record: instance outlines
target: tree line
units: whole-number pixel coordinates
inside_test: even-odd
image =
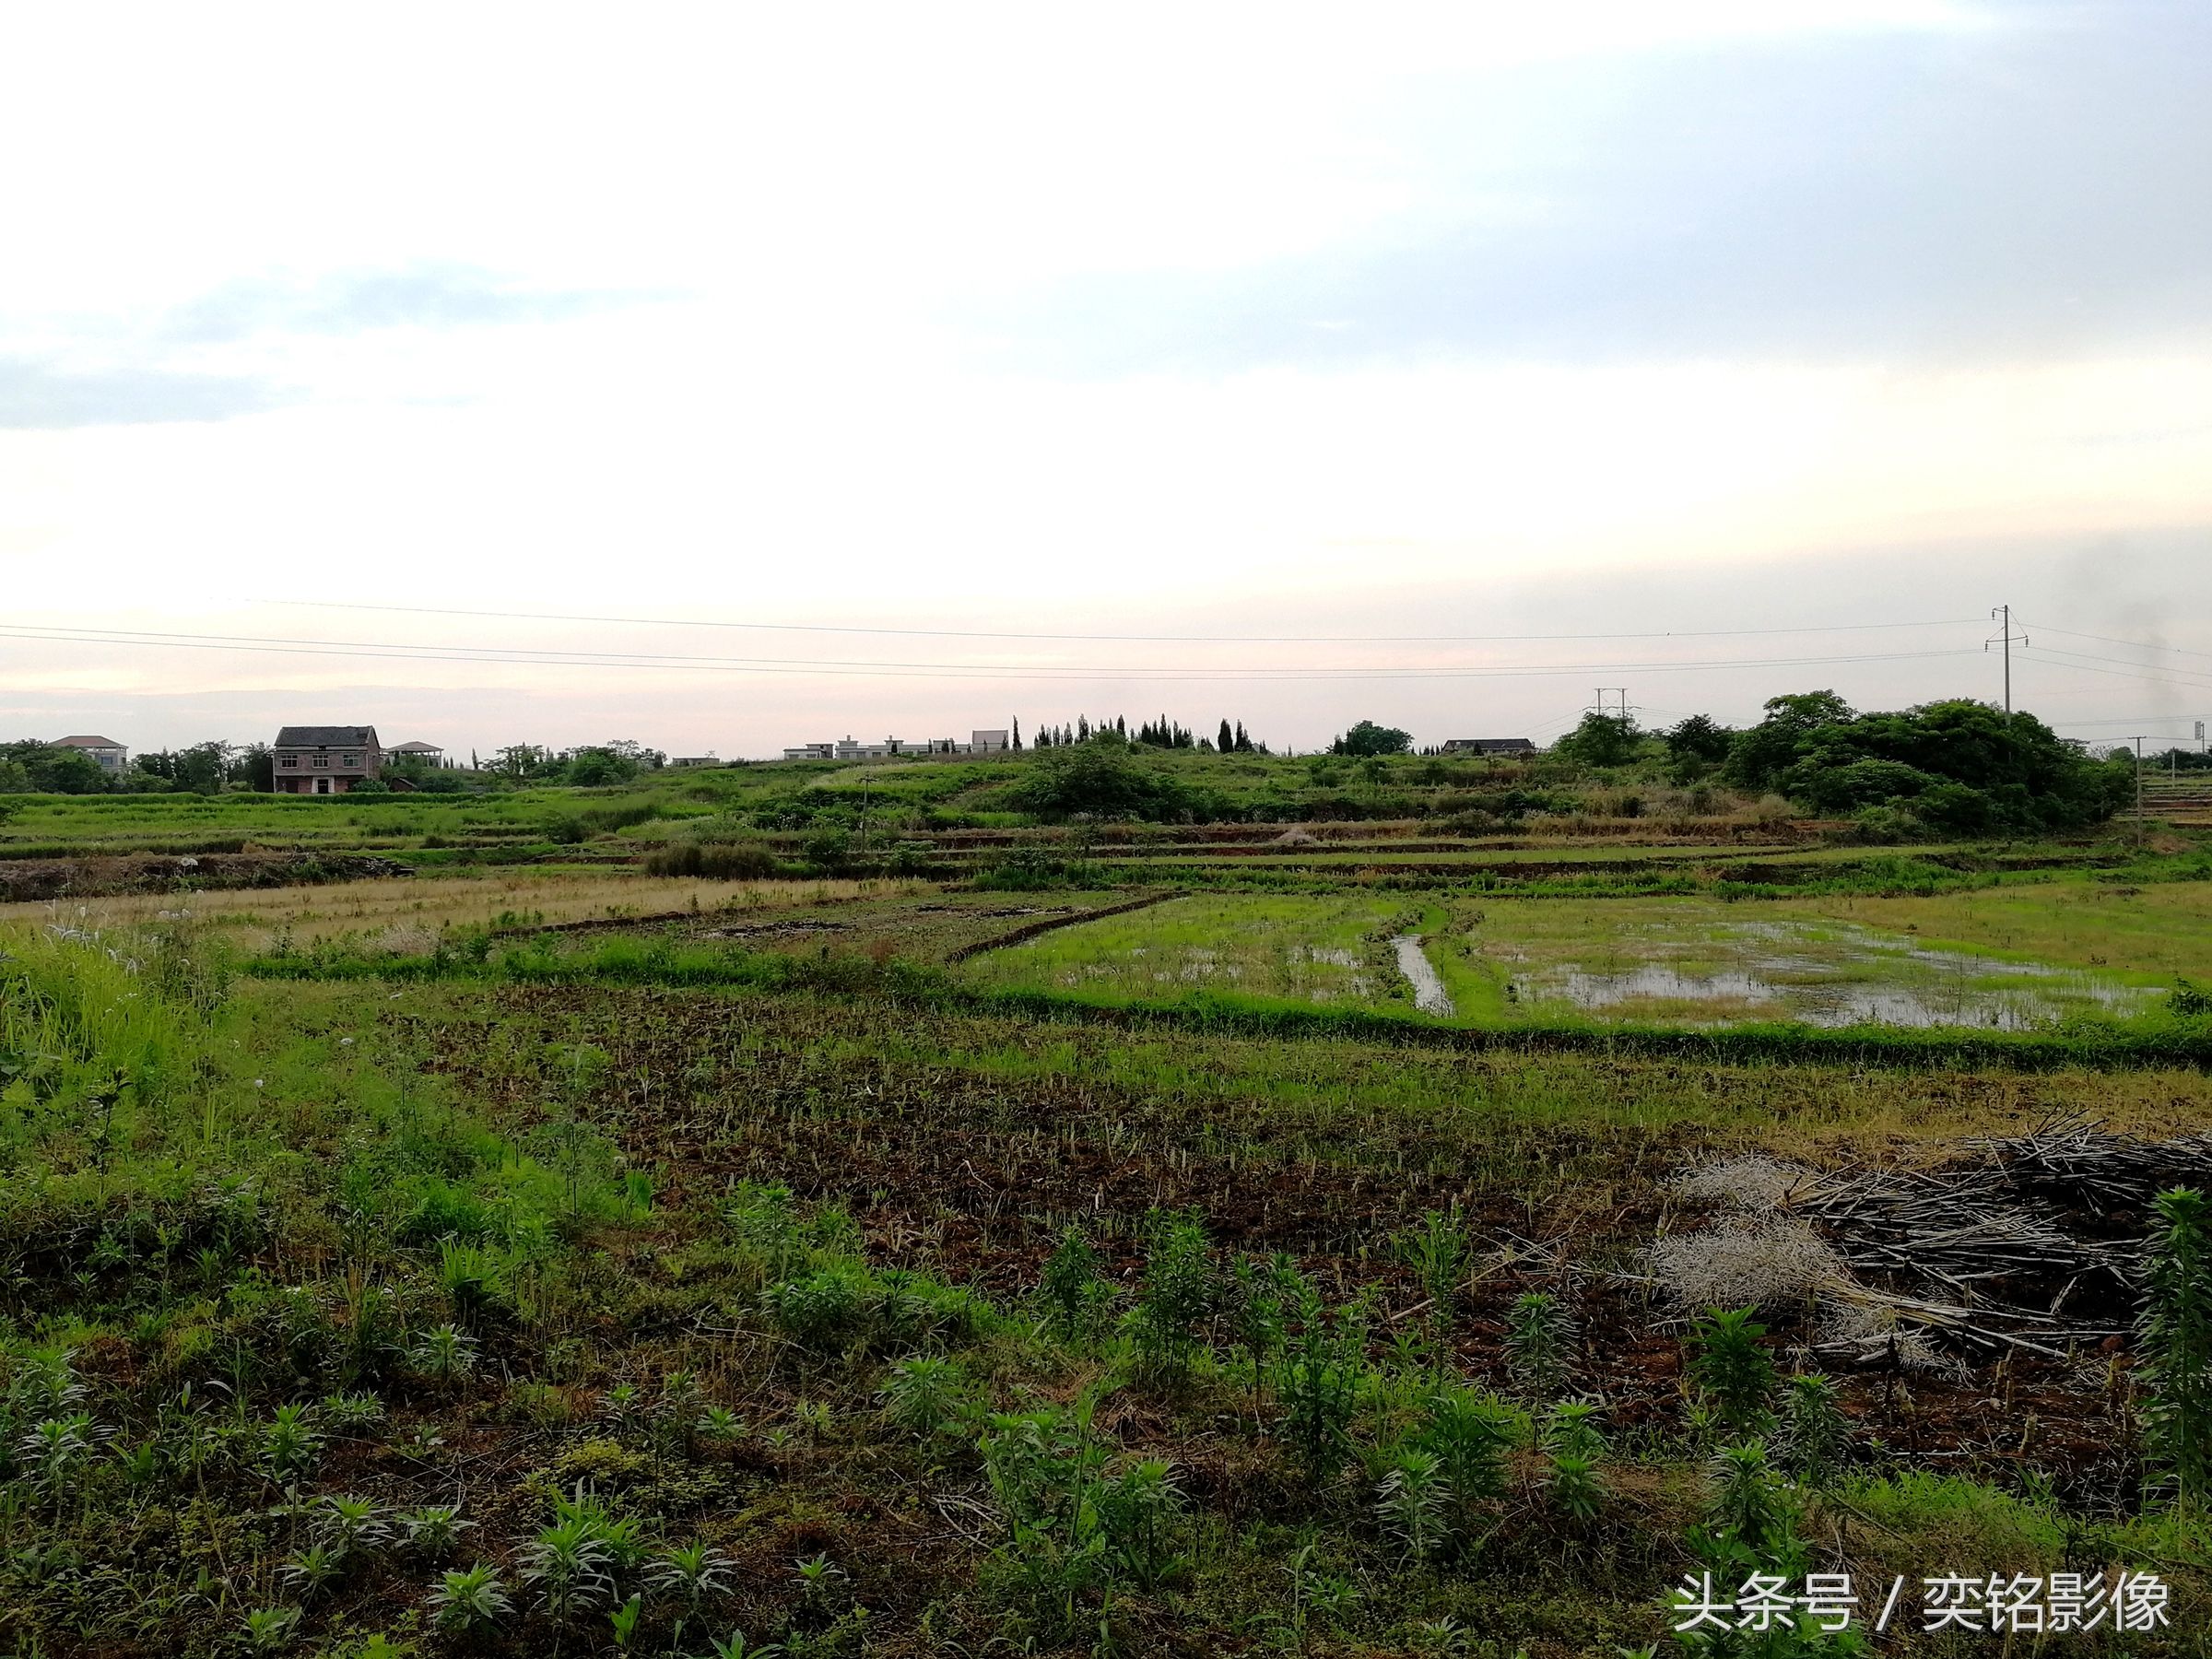
[[[1550,753],[1596,769],[1658,763],[1677,784],[1712,779],[1740,789],[1778,794],[1821,816],[1856,818],[1878,827],[1955,834],[2064,830],[2103,820],[2129,796],[2135,780],[2131,755],[2100,761],[2031,714],[1966,699],[1940,700],[1896,712],[1859,712],[1831,688],[1770,698],[1758,724],[1735,730],[1704,714],[1690,715],[1670,728],[1645,732],[1631,714],[1591,712]]]
[[[215,739],[135,755],[122,773],[110,773],[84,750],[31,739],[0,744],[0,794],[69,794],[185,793],[213,795],[230,788],[268,793],[275,789],[272,747],[264,742],[242,745]],[[619,739],[562,750],[529,744],[510,745],[483,759],[472,750],[467,768],[431,765],[417,755],[385,756],[382,778],[404,781],[417,792],[451,793],[494,784],[618,785],[666,766],[665,754],[632,740]],[[379,794],[391,786],[377,779],[354,785],[349,794]]]
[[[1132,732],[1124,716],[1093,723],[1088,716],[1078,715],[1074,723],[1037,726],[1034,746],[1037,749],[1065,748],[1109,735],[1129,744],[1171,750],[1267,755],[1272,752],[1266,745],[1251,739],[1242,722],[1223,717],[1213,738],[1201,736],[1164,714],[1140,723]],[[1018,722],[1015,724],[1014,747],[1020,748]]]

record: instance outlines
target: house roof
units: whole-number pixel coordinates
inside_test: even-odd
[[[69,747],[84,748],[119,748],[125,747],[106,736],[78,735],[59,738],[50,747]]]
[[[418,740],[413,740],[392,747],[390,753],[443,753],[441,747]]]
[[[274,747],[317,747],[339,746],[375,747],[378,743],[373,726],[287,726],[280,729]]]

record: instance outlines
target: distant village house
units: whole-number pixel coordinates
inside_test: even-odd
[[[418,739],[394,746],[383,752],[387,759],[418,761],[429,767],[442,767],[446,764],[444,751],[437,746]]]
[[[1444,755],[1514,756],[1532,756],[1539,752],[1536,745],[1525,737],[1505,738],[1466,738],[1448,740],[1441,745],[1440,752]]]
[[[104,736],[78,735],[62,737],[50,747],[76,749],[91,758],[109,777],[120,777],[125,771],[128,751],[124,746]]]
[[[374,726],[288,726],[281,728],[272,747],[271,760],[275,793],[304,794],[342,794],[366,781],[379,779],[384,759]]]
[[[974,729],[965,746],[952,737],[908,741],[890,736],[878,743],[859,741],[849,735],[837,742],[810,743],[786,747],[782,753],[786,760],[822,759],[856,759],[910,756],[1002,752],[1011,749],[1008,729]]]

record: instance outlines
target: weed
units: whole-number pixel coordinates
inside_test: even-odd
[[[400,1513],[396,1521],[406,1548],[420,1559],[433,1562],[446,1559],[457,1545],[462,1533],[474,1527],[474,1523],[461,1518],[456,1505],[430,1505]]]
[[[1769,1423],[1776,1377],[1774,1363],[1758,1341],[1768,1333],[1754,1318],[1754,1309],[1710,1310],[1693,1322],[1688,1373],[1694,1385],[1711,1400],[1724,1421],[1731,1428],[1759,1431]]]
[[[1840,1391],[1834,1380],[1818,1372],[1792,1375],[1784,1386],[1780,1443],[1783,1465],[1801,1480],[1815,1487],[1825,1485],[1849,1456],[1853,1430],[1851,1422],[1839,1406]]]
[[[1090,1333],[1101,1307],[1111,1296],[1111,1288],[1101,1280],[1101,1258],[1079,1228],[1071,1222],[1062,1229],[1057,1244],[1044,1265],[1038,1291],[1049,1315],[1065,1336],[1079,1338]]]
[[[540,1530],[522,1549],[523,1582],[535,1592],[541,1605],[556,1622],[564,1622],[611,1601],[615,1588],[609,1547],[593,1520],[570,1516]]]
[[[732,1590],[735,1563],[726,1554],[700,1541],[667,1548],[649,1573],[648,1582],[656,1591],[678,1596],[688,1608],[695,1610],[707,1600],[726,1595]]]
[[[958,1361],[939,1357],[919,1356],[893,1364],[888,1380],[880,1393],[888,1418],[906,1432],[919,1439],[929,1439],[958,1424],[971,1409],[968,1380]]]
[[[439,1629],[462,1633],[480,1630],[494,1625],[510,1613],[512,1605],[497,1567],[479,1562],[467,1569],[446,1571],[432,1587],[429,1597],[434,1622]]]
[[[2157,1228],[2152,1237],[2150,1272],[2142,1326],[2151,1392],[2146,1414],[2150,1455],[2185,1501],[2212,1498],[2212,1207],[2199,1190],[2179,1187],[2156,1195]]]
[[[1150,1235],[1138,1300],[1128,1320],[1142,1370],[1156,1379],[1174,1382],[1186,1375],[1222,1299],[1220,1284],[1203,1230],[1193,1221],[1155,1214],[1147,1218]]]
[[[1377,1489],[1375,1510],[1378,1530],[1397,1547],[1406,1561],[1425,1561],[1439,1552],[1451,1535],[1451,1488],[1437,1453],[1407,1447],[1394,1453]]]
[[[1548,1292],[1530,1291],[1517,1298],[1510,1312],[1504,1345],[1509,1374],[1524,1399],[1555,1398],[1567,1381],[1567,1358],[1573,1333],[1571,1318],[1558,1299]]]

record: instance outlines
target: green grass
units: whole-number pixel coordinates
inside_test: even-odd
[[[1397,978],[1381,942],[1396,918],[1410,918],[1408,907],[1365,896],[1272,898],[1211,894],[1182,897],[1131,914],[1080,924],[974,959],[964,976],[979,985],[1062,990],[1095,1002],[1158,1001],[1204,994],[1322,1006],[1383,1006]]]

